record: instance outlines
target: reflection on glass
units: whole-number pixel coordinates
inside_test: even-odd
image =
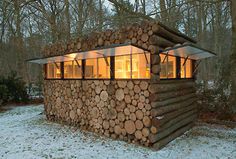
[[[168,67],[168,72],[167,77],[170,78],[176,78],[176,57],[170,56],[168,56],[168,64],[167,69]]]
[[[46,75],[48,79],[53,78],[61,78],[61,71],[60,67],[61,67],[60,63],[48,63],[46,66],[47,71],[47,75]]]
[[[90,59],[88,59],[86,60],[85,69],[85,78],[110,78],[110,57],[105,57],[107,58]]]
[[[64,62],[64,78],[82,78],[82,64],[81,60],[76,60],[78,61],[72,61]]]
[[[183,66],[185,59],[183,58],[181,58],[181,78],[192,78],[192,60],[188,59],[186,62],[184,66]]]
[[[143,54],[136,54],[132,55],[132,78],[150,78],[150,53],[145,54],[147,55]]]
[[[160,78],[176,78],[176,57],[172,56],[167,56],[166,58],[166,55],[162,54],[160,54],[161,60],[161,67]]]
[[[98,78],[110,78],[110,58],[108,57],[106,58],[99,58],[98,61]]]
[[[85,71],[85,78],[95,78],[99,77],[97,75],[98,70],[96,69],[98,69],[97,64],[97,59],[88,59],[86,60]]]
[[[130,55],[126,56],[116,56],[115,59],[115,78],[131,78],[131,66]]]

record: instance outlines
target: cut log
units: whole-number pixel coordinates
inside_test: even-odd
[[[123,80],[118,80],[117,83],[120,88],[125,88],[127,84],[127,81]]]
[[[132,90],[134,86],[134,85],[132,81],[128,81],[127,86],[130,90]]]
[[[186,89],[185,89],[177,91],[166,92],[162,93],[158,93],[154,94],[154,93],[149,96],[149,100],[153,102],[154,101],[162,101],[172,98],[185,95],[188,94],[195,93],[195,89],[193,88],[188,88]]]
[[[156,134],[157,132],[157,128],[153,126],[150,128],[151,133]]]
[[[109,110],[108,113],[109,119],[114,119],[118,116],[117,115],[116,109],[113,108]]]
[[[188,42],[189,38],[188,40],[178,35],[177,35],[174,33],[167,30],[158,24],[154,24],[152,27],[152,29],[153,33],[163,37],[175,43],[182,43],[180,44],[187,42]]]
[[[133,134],[135,131],[135,123],[131,120],[129,120],[125,122],[124,127],[127,133],[129,134]]]
[[[170,142],[175,139],[179,136],[181,135],[193,127],[193,125],[195,124],[192,123],[188,124],[182,127],[176,131],[165,138],[164,138],[160,140],[154,144],[153,143],[153,148],[158,149],[162,148],[164,146]]]
[[[135,106],[131,105],[129,107],[130,112],[133,113],[134,113],[136,109],[135,110]]]
[[[135,137],[138,139],[142,139],[142,132],[139,130],[138,129],[135,133]]]
[[[187,88],[194,88],[195,84],[192,80],[185,81],[179,80],[183,82],[175,82],[178,80],[170,82],[168,83],[162,81],[164,80],[159,80],[158,83],[151,84],[149,87],[149,91],[152,93],[158,93],[169,92],[181,90]]]
[[[160,75],[151,73],[150,83],[153,84],[158,83],[160,80]],[[152,90],[151,86],[148,88]],[[155,90],[153,91],[158,91],[156,90]]]
[[[117,90],[115,95],[117,100],[120,101],[124,99],[124,93],[123,89],[119,89]]]
[[[110,127],[114,127],[116,123],[115,122],[114,120],[110,120],[109,123]]]
[[[137,119],[142,120],[143,118],[143,112],[140,110],[138,110],[135,112]]]
[[[120,135],[121,133],[121,129],[119,125],[116,125],[114,128],[114,130],[115,134]]]
[[[163,27],[165,29],[170,32],[179,36],[179,37],[183,37],[183,38],[188,40],[189,41],[193,43],[196,43],[196,40],[192,38],[191,38],[188,36],[182,33],[177,29],[169,28],[169,27],[165,25],[160,22],[157,22],[159,26]]]
[[[150,127],[151,125],[151,121],[149,117],[148,116],[144,116],[143,119],[143,123],[146,127]]]
[[[153,74],[159,74],[161,70],[161,66],[159,65],[152,65],[152,66],[151,70]]]
[[[189,103],[188,102],[189,106],[177,109],[176,111],[173,111],[169,113],[164,114],[162,119],[157,119],[156,117],[152,118],[152,125],[156,127],[161,127],[159,126],[163,125],[169,121],[173,119],[174,119],[180,115],[184,113],[192,110],[197,108],[196,104],[194,103]]]
[[[151,134],[149,135],[149,139],[151,143],[154,143],[165,137],[169,135],[178,129],[194,121],[197,117],[197,115],[192,115],[194,116],[191,116],[183,120],[172,126],[167,129],[166,129],[159,133],[155,134]]]
[[[137,130],[141,130],[143,127],[143,122],[139,120],[136,120],[135,122],[135,126]]]
[[[135,113],[131,113],[129,117],[131,119],[129,120],[136,121],[136,117]]]
[[[164,124],[165,125],[161,125],[158,129],[158,133],[165,130],[166,129],[179,122],[190,116],[198,115],[197,114],[197,109],[194,109],[192,110],[180,115]]]
[[[159,54],[159,47],[155,45],[149,45],[148,50],[149,50],[151,54]]]
[[[149,43],[152,45],[156,45],[163,48],[171,47],[175,45],[176,44],[166,39],[156,35],[152,35],[149,39]]]
[[[152,54],[151,57],[151,61],[152,65],[156,65],[160,64],[160,60],[161,60],[159,55],[155,54]]]
[[[137,35],[142,35],[143,33],[143,32],[142,28],[139,28],[137,33],[139,34]]]
[[[143,34],[142,34],[141,38],[142,42],[147,42],[149,38],[149,35],[145,33]]]
[[[194,93],[190,93],[192,94],[188,94],[181,96],[173,98],[172,98],[162,101],[151,102],[151,106],[154,108],[158,108],[172,104],[177,103],[182,101],[187,100],[191,98],[196,98],[196,94]]]
[[[130,112],[129,108],[125,108],[124,110],[124,114],[128,116],[129,114],[130,116]]]
[[[134,92],[136,93],[140,93],[141,90],[139,86],[137,85],[135,85],[134,88]]]
[[[73,121],[76,115],[75,111],[73,110],[71,110],[70,113],[70,117]]]
[[[107,121],[103,121],[103,128],[105,129],[109,129],[109,122]]]
[[[159,116],[163,114],[165,114],[169,112],[171,112],[178,109],[184,108],[190,105],[191,104],[195,103],[198,100],[195,98],[189,98],[188,100],[184,101],[183,101],[176,103],[166,106],[154,109],[151,110],[151,116],[154,117]]]
[[[125,116],[123,112],[119,112],[117,116],[118,120],[122,122],[125,120]]]
[[[142,134],[144,137],[148,137],[150,133],[149,129],[147,128],[143,128],[142,130]]]
[[[146,90],[148,87],[148,82],[144,81],[142,81],[141,80],[140,85],[141,90]]]
[[[99,38],[98,41],[98,45],[101,46],[104,44],[104,40],[101,38]]]
[[[127,104],[131,103],[131,99],[130,95],[125,95],[125,99],[124,97],[126,104]]]
[[[106,91],[102,91],[100,95],[101,100],[106,101],[107,101],[108,97],[108,93]]]

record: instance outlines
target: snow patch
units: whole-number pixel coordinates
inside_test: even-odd
[[[186,133],[169,144],[164,148],[158,151],[154,151],[150,149],[120,141],[117,141],[103,137],[101,137],[89,132],[82,131],[77,128],[58,124],[47,121],[44,115],[40,115],[43,110],[43,105],[38,106],[33,106],[17,107],[9,111],[0,114],[0,158],[6,159],[25,158],[23,159],[59,158],[79,158],[83,159],[96,158],[115,158],[144,159],[148,158],[155,159],[163,158],[170,159],[177,159],[175,158],[184,159],[219,158],[223,159],[236,158],[236,129],[231,129],[217,128],[206,125],[200,125],[196,126],[191,130]]]

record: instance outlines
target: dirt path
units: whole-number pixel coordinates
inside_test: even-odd
[[[0,113],[0,158],[14,159],[25,158],[23,159],[42,158],[80,158],[84,159],[95,158],[125,158],[129,159],[132,158],[136,159],[141,158],[151,158],[155,159],[162,158],[169,159],[167,158],[180,159],[184,158],[199,159],[221,158],[236,159],[236,129],[230,129],[218,126],[206,124],[199,124],[186,134],[167,145],[166,147],[159,151],[153,151],[149,149],[120,141],[116,141],[102,137],[97,136],[91,133],[79,131],[75,128],[52,123],[45,120],[45,116],[40,114],[43,110],[43,105],[35,106],[17,107],[5,112]]]

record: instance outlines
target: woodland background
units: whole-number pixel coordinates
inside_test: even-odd
[[[81,36],[85,36],[89,33],[102,30],[119,28],[128,24],[144,20],[157,20],[170,27],[179,30],[183,33],[197,40],[199,45],[216,53],[217,57],[204,60],[201,62],[197,79],[199,84],[198,89],[202,107],[208,110],[218,112],[231,111],[235,111],[235,107],[231,104],[236,102],[235,96],[234,85],[232,75],[232,48],[232,21],[233,9],[231,2],[226,0],[85,0],[0,0],[0,76],[8,76],[13,70],[19,74],[28,85],[32,84],[39,85],[42,81],[42,74],[40,66],[28,63],[24,60],[41,56],[42,48],[46,45],[59,41],[66,41]]]

